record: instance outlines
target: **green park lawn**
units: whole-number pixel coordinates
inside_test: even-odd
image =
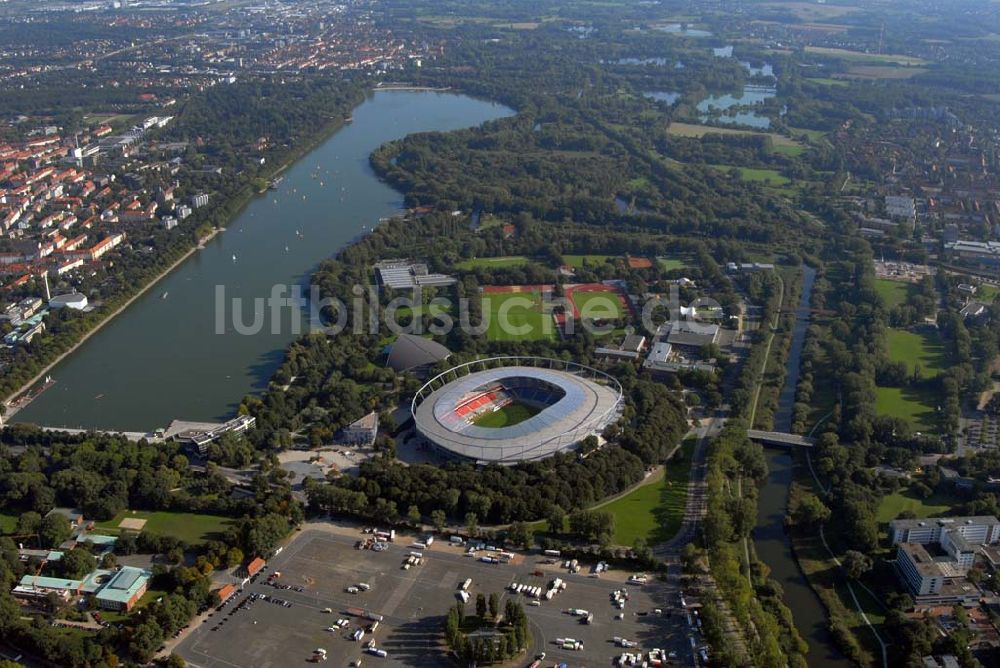
[[[695,438],[687,438],[673,459],[666,464],[665,469],[652,476],[640,486],[624,496],[603,504],[599,504],[591,509],[612,513],[615,520],[615,530],[614,543],[631,547],[639,536],[645,539],[649,545],[665,542],[674,536],[681,526],[686,502],[691,460],[695,444]]]
[[[989,304],[993,302],[1000,290],[997,286],[986,284],[981,284],[978,288],[975,299],[984,303]]]
[[[540,291],[514,293],[485,293],[482,298],[482,308],[484,315],[489,312],[489,324],[487,330],[487,338],[491,341],[527,341],[552,339],[555,335],[555,326],[551,316],[542,312],[542,301]],[[506,308],[502,324],[500,316],[501,308]],[[526,326],[531,328],[523,332],[515,331]],[[503,306],[514,299],[511,305]]]
[[[888,279],[876,279],[875,284],[876,291],[879,295],[887,308],[891,308],[903,304],[906,300],[912,288],[910,283]]]
[[[611,255],[591,254],[589,255],[563,255],[563,260],[568,265],[577,268],[582,268],[586,264],[592,267],[602,264],[619,256]]]
[[[524,421],[539,413],[541,411],[535,407],[519,403],[512,403],[493,412],[484,414],[477,418],[474,422],[477,427],[494,428],[498,428],[512,426]]]
[[[894,362],[902,362],[906,364],[908,373],[912,373],[915,367],[919,365],[922,375],[927,378],[935,377],[945,368],[946,358],[944,347],[936,330],[925,328],[916,332],[898,329],[889,329],[887,333],[887,344],[890,359]]]
[[[582,318],[590,320],[603,320],[618,319],[624,316],[620,296],[615,292],[572,292],[572,299]]]
[[[439,304],[423,304],[414,307],[404,306],[398,307],[395,311],[395,318],[398,323],[408,317],[419,317],[425,314],[425,313],[434,316],[448,313],[451,309]]]
[[[903,419],[909,422],[915,430],[926,432],[935,432],[936,414],[934,396],[927,392],[908,388],[886,387],[877,387],[876,392],[876,414]]]
[[[745,181],[759,183],[778,187],[788,185],[792,182],[790,179],[774,169],[743,167],[736,167],[741,177]],[[727,165],[709,165],[710,167],[727,173],[734,167]]]
[[[0,513],[0,534],[8,534],[13,533],[17,520],[18,516],[12,514]]]
[[[923,518],[942,515],[948,512],[957,500],[945,495],[936,493],[926,499],[921,499],[908,488],[884,497],[879,505],[877,516],[879,522],[884,523],[896,518],[901,512],[909,511],[919,518]]]
[[[123,511],[110,520],[96,523],[96,528],[113,533],[118,532],[121,521],[126,518],[146,519],[146,523],[143,530],[152,534],[173,536],[191,544],[199,543],[215,539],[221,539],[229,525],[233,523],[232,519],[215,515],[161,511],[156,512],[134,511]]]
[[[802,154],[806,151],[806,147],[796,144],[773,145],[772,152],[778,154],[792,157],[796,157]]]
[[[461,261],[454,265],[456,269],[467,271],[479,268],[505,268],[522,266],[532,261],[529,257],[521,255],[514,255],[512,256],[486,257],[473,258]]]
[[[847,86],[848,82],[841,79],[820,77],[816,78],[807,78],[806,81],[817,84],[828,86]]]
[[[812,143],[819,143],[826,137],[826,131],[806,128],[790,128],[790,132],[794,138],[803,138]]]

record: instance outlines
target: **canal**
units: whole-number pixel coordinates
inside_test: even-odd
[[[790,538],[784,529],[789,489],[794,475],[794,463],[789,450],[768,448],[765,452],[769,473],[767,479],[759,493],[757,526],[752,534],[757,557],[771,569],[771,577],[781,584],[784,594],[784,602],[792,611],[797,629],[809,645],[808,664],[811,668],[842,668],[854,665],[842,655],[828,629],[826,609],[801,572],[793,555]],[[803,265],[803,284],[788,357],[785,383],[780,395],[774,423],[774,430],[790,432],[795,391],[799,376],[800,360],[810,316],[810,300],[816,273],[813,268]]]
[[[245,305],[242,321],[248,324],[253,320],[252,299],[269,297],[274,284],[302,285],[315,267],[379,220],[402,209],[402,195],[378,179],[369,166],[369,154],[381,144],[420,131],[445,131],[474,126],[515,113],[505,106],[450,93],[419,91],[378,91],[353,111],[354,120],[288,169],[278,189],[254,200],[227,228],[52,370],[56,384],[16,415],[16,421],[56,426],[148,431],[166,426],[171,419],[216,420],[232,415],[244,395],[262,390],[283,358],[285,349],[294,338],[288,316],[274,332],[269,323],[259,335],[240,335],[229,325],[224,334],[216,334],[216,286],[224,286],[227,299],[242,298]]]

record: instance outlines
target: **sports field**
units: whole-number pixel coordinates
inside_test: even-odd
[[[512,256],[486,257],[475,258],[464,260],[455,264],[455,268],[461,270],[472,270],[478,268],[501,268],[522,266],[532,261],[527,256],[519,255]]]
[[[911,289],[911,284],[906,282],[887,279],[876,279],[875,284],[876,291],[882,299],[887,308],[891,308],[905,303]]]
[[[915,367],[919,365],[923,377],[928,378],[935,377],[945,368],[946,360],[946,354],[939,335],[936,330],[928,329],[922,329],[916,332],[898,329],[888,329],[887,334],[887,343],[890,360],[894,362],[902,362],[906,364],[908,373],[912,373]]]
[[[515,425],[526,420],[540,412],[537,408],[521,403],[513,402],[495,411],[481,415],[474,422],[475,426],[489,428],[500,428]]]
[[[620,295],[616,292],[611,291],[601,292],[585,292],[575,291],[571,293],[571,298],[581,318],[589,320],[610,320],[622,318],[624,314]]]
[[[683,269],[689,266],[685,260],[671,257],[670,258],[661,256],[656,259],[664,269],[669,271]]]
[[[482,309],[485,318],[488,313],[489,321],[487,332],[487,338],[492,341],[527,341],[552,339],[556,333],[551,315],[543,313],[541,291],[526,291],[524,292],[495,292],[485,293],[482,298]]]
[[[934,432],[937,419],[935,405],[934,396],[928,392],[909,388],[887,387],[877,387],[876,392],[876,414],[899,418],[908,421],[915,430],[925,432]]]
[[[114,533],[118,531],[122,520],[127,519],[146,520],[142,530],[153,534],[176,537],[190,544],[221,538],[233,520],[225,517],[212,515],[163,511],[157,512],[133,511],[123,511],[110,520],[95,523],[100,530]]]
[[[641,536],[650,545],[664,542],[674,536],[680,527],[686,503],[692,453],[696,439],[687,438],[676,456],[667,463],[665,468],[652,476],[642,485],[626,495],[604,504],[599,504],[591,509],[612,513],[615,519],[615,544],[630,546]]]

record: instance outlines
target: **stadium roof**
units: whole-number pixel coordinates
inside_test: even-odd
[[[571,447],[590,434],[600,431],[616,417],[621,397],[620,388],[597,382],[583,375],[558,369],[527,366],[509,366],[474,372],[449,383],[430,393],[413,410],[419,433],[439,447],[453,454],[483,463],[500,463],[509,464],[546,457]],[[534,416],[508,427],[490,428],[477,426],[455,411],[463,399],[493,384],[514,382],[519,379],[530,379],[537,383],[550,385],[559,395],[557,399]]]
[[[417,367],[434,364],[449,357],[451,353],[446,347],[430,339],[410,334],[400,334],[395,342],[391,344],[386,365],[398,372],[406,371]]]

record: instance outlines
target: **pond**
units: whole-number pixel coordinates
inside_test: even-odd
[[[659,102],[663,102],[671,106],[677,102],[683,95],[682,93],[674,91],[649,91],[643,93],[644,97],[655,100]]]
[[[696,109],[701,113],[700,118],[702,122],[713,120],[724,124],[743,125],[756,128],[765,129],[770,128],[770,121],[768,117],[746,108],[760,104],[778,94],[776,88],[766,86],[746,85],[739,95],[729,94],[711,95],[699,102]],[[740,108],[733,113],[724,113],[720,115],[713,112],[728,112],[735,108]]]

